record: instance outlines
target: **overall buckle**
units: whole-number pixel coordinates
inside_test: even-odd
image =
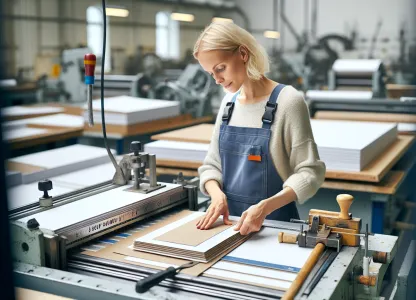
[[[225,107],[224,110],[222,118],[223,121],[228,121],[231,117],[234,107],[234,102],[228,102]]]
[[[265,112],[262,118],[262,121],[265,123],[269,124],[273,123],[274,118],[276,110],[277,110],[277,103],[267,102],[265,108]]]

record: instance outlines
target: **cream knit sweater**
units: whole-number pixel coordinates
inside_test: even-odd
[[[326,168],[324,163],[320,161],[310,124],[310,120],[307,106],[301,94],[291,86],[286,86],[280,93],[277,101],[278,106],[274,121],[271,127],[272,134],[269,146],[273,162],[284,183],[282,188],[291,187],[296,193],[298,203],[302,204],[316,193],[324,181]],[[214,179],[222,186],[221,159],[219,153],[219,135],[224,107],[227,102],[231,101],[234,94],[230,93],[223,98],[216,121],[209,149],[203,164],[199,169],[200,183],[200,190],[207,195],[205,184],[208,180]],[[253,104],[241,104],[237,98],[229,125],[233,126],[258,128],[262,128],[262,118],[269,96],[265,99]]]

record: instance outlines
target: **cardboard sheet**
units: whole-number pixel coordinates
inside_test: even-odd
[[[184,210],[161,221],[148,227],[135,232],[134,230],[130,230],[131,235],[128,237],[121,240],[114,244],[106,245],[106,247],[101,249],[94,248],[94,250],[87,250],[81,253],[83,254],[100,258],[112,260],[124,263],[128,263],[141,266],[157,269],[165,269],[165,267],[148,263],[144,260],[175,265],[181,265],[190,261],[188,260],[180,259],[138,251],[128,248],[133,244],[136,239],[141,237],[165,226],[171,223],[179,220],[193,213],[192,211]],[[185,269],[180,272],[182,273],[194,276],[198,276],[218,261],[225,255],[233,249],[225,251],[208,263],[200,263],[190,268]],[[235,247],[244,242],[246,240],[242,240],[239,244],[235,245]],[[137,260],[131,258],[137,258]]]
[[[232,225],[224,225],[222,219],[219,219],[215,222],[210,230],[201,230],[196,227],[197,222],[204,217],[200,217],[174,229],[154,239],[161,241],[163,241],[185,245],[196,246],[209,239],[221,232],[229,228]]]

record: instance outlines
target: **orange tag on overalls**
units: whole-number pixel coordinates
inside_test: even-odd
[[[261,155],[254,155],[250,154],[249,156],[248,154],[248,160],[253,161],[259,161],[260,163],[261,159]]]

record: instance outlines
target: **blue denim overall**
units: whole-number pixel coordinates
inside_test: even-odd
[[[222,119],[223,121],[220,129],[219,142],[219,149],[221,160],[223,179],[223,191],[227,197],[230,215],[239,216],[252,205],[259,203],[259,202],[276,194],[282,190],[283,182],[278,173],[273,163],[271,155],[269,151],[269,144],[271,136],[271,127],[277,108],[277,103],[278,95],[285,85],[279,84],[273,91],[266,105],[265,112],[262,119],[263,123],[262,128],[252,128],[231,126],[227,124],[231,118],[234,106],[238,93],[235,94],[231,102],[227,102]],[[299,219],[298,213],[295,202],[292,202],[287,205],[269,214],[266,218],[271,220],[288,221],[292,218]]]

